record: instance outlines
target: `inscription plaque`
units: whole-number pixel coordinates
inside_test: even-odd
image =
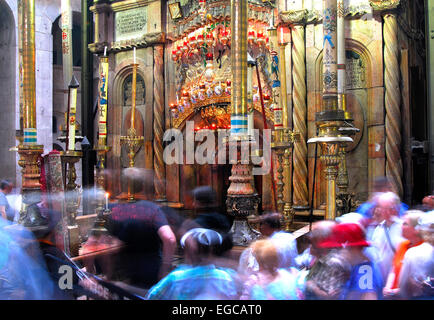
[[[143,36],[147,31],[147,7],[143,7],[124,11],[116,12],[115,17],[115,41],[120,41],[124,40],[133,39]]]
[[[352,51],[346,51],[346,89],[358,89],[366,87],[366,67],[364,61],[360,55]]]

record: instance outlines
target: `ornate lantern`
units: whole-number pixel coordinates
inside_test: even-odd
[[[203,45],[204,43],[204,38],[203,34],[199,34],[197,37],[197,41],[196,42],[199,47]]]
[[[206,36],[206,44],[210,47],[212,47],[214,43],[214,39],[212,33],[208,33]]]
[[[220,39],[220,43],[223,45],[227,45],[229,41],[229,35],[227,31],[225,29],[221,34]]]
[[[183,53],[184,53],[188,52],[189,48],[188,43],[189,42],[185,41],[184,40],[183,45],[181,49]]]
[[[196,38],[197,37],[194,36],[190,37],[189,42],[190,47],[193,49],[195,49],[197,47],[197,43]]]
[[[206,56],[206,69],[204,74],[205,78],[208,82],[212,82],[214,79],[213,60],[213,54],[211,53],[207,53]]]
[[[257,35],[257,39],[256,41],[259,46],[261,46],[265,45],[265,41],[266,41],[264,36],[263,33],[264,32],[258,32]]]
[[[255,33],[254,31],[249,31],[248,34],[248,43],[250,44],[254,44],[255,40],[256,40]]]

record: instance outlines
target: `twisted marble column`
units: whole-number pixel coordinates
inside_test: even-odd
[[[306,121],[307,117],[306,96],[306,76],[305,53],[305,31],[303,25],[294,25],[292,28],[292,33],[293,45],[292,49],[293,65],[293,106],[294,110],[293,117],[294,131],[299,132],[300,136],[300,141],[294,144],[294,156],[293,161],[294,165],[293,180],[293,203],[295,207],[304,207],[308,206],[307,170],[307,144],[306,140],[307,134],[307,128]]]
[[[403,196],[403,182],[402,184],[403,169],[402,160],[400,152],[401,140],[401,122],[400,101],[401,97],[399,80],[400,80],[398,37],[398,28],[396,14],[387,12],[384,16],[384,24],[383,28],[384,38],[385,88],[385,101],[386,117],[385,121],[386,141],[385,152],[386,150],[386,174],[397,194],[401,197]]]
[[[153,93],[154,97],[153,112],[154,116],[153,123],[153,131],[154,135],[153,139],[154,157],[154,186],[156,199],[161,200],[167,199],[166,198],[165,178],[166,178],[165,166],[163,158],[163,140],[165,119],[164,96],[164,63],[163,59],[164,55],[164,50],[163,45],[154,45],[154,78]]]

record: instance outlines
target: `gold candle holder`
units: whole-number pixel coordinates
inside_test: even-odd
[[[271,148],[274,149],[276,154],[278,158],[279,168],[277,169],[278,173],[277,190],[277,204],[279,213],[282,213],[284,220],[285,230],[289,231],[289,227],[292,222],[294,211],[292,207],[292,202],[289,197],[289,201],[285,203],[283,194],[284,184],[283,178],[284,164],[284,156],[288,155],[287,153],[293,146],[295,142],[300,140],[300,134],[291,130],[287,128],[281,129],[275,129],[273,133],[273,140],[271,144]]]
[[[320,158],[325,165],[324,173],[327,181],[326,200],[326,208],[325,219],[330,220],[334,220],[336,217],[336,182],[338,170],[337,169],[340,160],[339,151],[342,144],[354,142],[352,138],[346,136],[342,136],[338,129],[342,126],[342,121],[336,121],[331,120],[318,123],[319,132],[317,137],[312,138],[308,140],[308,143],[319,143],[322,151]]]
[[[135,119],[136,95],[136,80],[137,70],[138,64],[134,63],[133,66],[132,93],[132,101],[131,122],[130,127],[128,130],[127,136],[121,136],[121,144],[125,144],[128,148],[129,166],[131,169],[136,164],[134,160],[138,149],[144,142],[144,136],[138,136],[134,125]],[[128,179],[128,201],[132,202],[135,201],[134,196],[133,187],[131,179]]]

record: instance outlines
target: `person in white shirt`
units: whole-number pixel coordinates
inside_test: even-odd
[[[400,199],[394,192],[386,192],[378,195],[377,205],[375,209],[376,213],[381,216],[382,221],[375,229],[370,240],[374,249],[372,251],[372,257],[379,266],[384,280],[386,279],[392,267],[393,259],[397,247],[399,243],[405,240],[402,236],[402,222],[398,217],[400,205]]]
[[[405,298],[410,299],[434,299],[434,211],[425,214],[420,220],[417,227],[424,241],[421,245],[409,249],[404,256],[402,268],[400,273],[399,286],[401,290],[401,295]]]

